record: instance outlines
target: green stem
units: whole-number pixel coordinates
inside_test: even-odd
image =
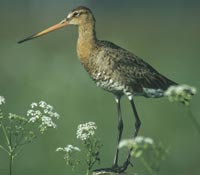
[[[91,170],[87,169],[86,175],[90,175],[90,171]]]
[[[0,144],[0,148],[9,154],[9,151],[1,145]]]
[[[8,136],[8,135],[5,128],[3,124],[2,125],[2,129],[7,143],[9,150],[9,151],[13,151],[12,150]]]
[[[10,154],[10,165],[9,167],[10,173],[8,174],[13,175],[13,163],[14,157],[12,151]]]
[[[157,175],[157,172],[156,174],[146,161],[143,157],[140,157],[140,160],[144,166],[151,175]]]
[[[14,174],[13,173],[13,165],[14,155],[13,155],[15,151],[14,147],[13,149],[12,139],[12,135],[13,123],[11,122],[10,126],[11,130],[10,128],[9,138],[8,141],[10,145],[10,166],[9,167],[10,171],[10,175]]]
[[[193,123],[199,134],[200,134],[200,125],[195,117],[192,112],[190,106],[188,106],[187,111],[189,116]]]

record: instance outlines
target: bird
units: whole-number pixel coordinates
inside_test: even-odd
[[[105,170],[119,173],[124,172],[131,163],[130,160],[130,151],[124,163],[120,167],[118,162],[119,152],[118,146],[122,138],[123,126],[123,122],[121,110],[121,105],[120,101],[122,96],[126,96],[131,104],[135,120],[133,138],[137,136],[141,125],[141,121],[137,112],[134,100],[135,96],[142,96],[148,98],[156,98],[163,97],[166,90],[172,85],[176,85],[178,84],[161,74],[149,64],[141,58],[129,51],[111,42],[98,39],[96,33],[96,20],[91,10],[87,7],[83,6],[79,6],[69,12],[67,16],[60,22],[42,31],[28,37],[18,42],[21,43],[41,36],[58,29],[71,25],[78,26],[77,54],[80,61],[83,66],[97,86],[113,94],[116,102],[118,117],[118,131],[117,144],[113,164],[110,168],[105,168]]]

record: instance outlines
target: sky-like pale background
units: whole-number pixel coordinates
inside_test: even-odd
[[[61,117],[58,123],[58,129],[50,131],[40,138],[33,144],[27,145],[15,162],[14,169],[15,175],[57,175],[72,174],[71,170],[65,165],[61,155],[55,152],[56,147],[71,144],[80,145],[79,141],[75,137],[76,128],[78,124],[93,121],[98,125],[98,134],[104,144],[101,155],[102,159],[101,168],[112,164],[117,133],[117,116],[114,99],[112,95],[97,88],[81,65],[77,57],[76,52],[77,28],[73,26],[65,28],[29,42],[18,45],[17,41],[54,24],[66,17],[69,11],[79,5],[85,5],[92,9],[97,21],[96,28],[98,38],[111,41],[133,52],[143,58],[160,72],[177,82],[200,87],[200,14],[200,1],[194,0],[128,0],[124,1],[90,0],[42,0],[20,0],[16,1],[0,0],[0,94],[6,98],[6,104],[3,108],[5,114],[9,112],[25,115],[30,103],[34,101],[44,100],[53,105]],[[200,171],[199,163],[200,159],[200,138],[184,108],[181,104],[171,103],[165,98],[159,99],[146,99],[138,96],[135,101],[142,123],[140,134],[162,142],[171,149],[161,168],[160,175],[199,175]],[[134,123],[132,111],[127,99],[123,97],[122,104],[122,110],[125,128],[123,138],[130,138],[132,134]],[[8,175],[8,159],[6,154],[0,150],[0,175]],[[197,93],[192,101],[191,108],[200,123],[199,101],[200,97]],[[136,162],[134,172],[144,173],[138,168]],[[126,152],[122,151],[122,158]],[[2,140],[0,132],[0,143]]]

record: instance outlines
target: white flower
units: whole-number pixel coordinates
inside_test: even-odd
[[[53,118],[59,119],[59,115],[58,113],[53,111],[53,106],[50,105],[43,101],[41,101],[38,103],[35,102],[30,105],[31,107],[31,109],[27,111],[27,116],[29,116],[30,117],[28,122],[31,123],[36,123],[36,120],[39,125],[38,129],[39,128],[41,133],[42,133],[48,129],[46,128],[55,128],[58,126],[54,123]]]
[[[66,147],[62,148],[63,147],[58,147],[56,150],[57,152],[62,151],[69,153],[70,152],[77,151],[81,151],[80,148],[77,147],[72,145],[67,145]]]
[[[137,143],[140,143],[153,144],[153,142],[154,142],[152,138],[140,136],[137,136],[135,139],[136,144]]]
[[[144,137],[140,136],[137,136],[135,139],[136,144],[137,143],[140,143],[144,141]]]
[[[2,96],[0,96],[0,105],[5,104],[5,98]]]
[[[152,138],[147,137],[144,139],[145,143],[149,144],[153,144],[154,142]]]
[[[135,145],[135,143],[134,139],[125,139],[121,141],[120,142],[118,147],[120,148],[125,147],[126,147],[130,148],[134,146],[132,145]]]
[[[30,123],[30,122],[34,123],[37,119],[35,117],[31,117],[28,122]]]
[[[56,124],[51,120],[53,119],[47,116],[42,116],[41,121],[42,121],[42,125],[40,125],[45,127],[46,126],[54,128],[56,128]]]
[[[81,124],[78,126],[76,136],[77,134],[77,139],[84,140],[86,140],[95,134],[95,131],[97,128],[96,124],[93,122],[87,122],[89,123]]]
[[[47,114],[49,110],[48,109],[44,109],[44,113]]]
[[[27,111],[27,116],[32,116],[34,114],[34,110],[31,109]]]
[[[67,152],[78,151],[79,151],[81,150],[77,147],[72,145],[68,145],[63,149]]]
[[[52,106],[48,104],[47,106],[46,104],[46,108],[50,110],[51,112],[53,110],[53,106]]]
[[[59,119],[60,115],[56,112],[54,112],[54,117],[58,119]]]
[[[56,152],[64,151],[63,150],[63,148],[62,147],[58,147],[56,150]]]
[[[46,102],[42,101],[41,102],[40,100],[39,105],[41,108],[45,108],[47,104]]]
[[[31,116],[31,119],[30,117],[29,122],[33,122],[33,123],[37,120],[42,116],[42,114],[39,110],[35,110],[31,109],[27,111],[27,116]]]
[[[120,140],[119,147],[119,148],[126,147],[130,148],[129,149],[133,147],[137,148],[139,145],[148,144],[148,145],[152,145],[154,142],[152,138],[140,136],[138,136],[134,139],[125,139],[121,141]]]
[[[33,103],[32,102],[30,106],[32,107],[30,108],[33,108],[38,106],[38,104],[34,102]]]
[[[171,86],[166,90],[164,95],[168,97],[170,101],[179,101],[185,104],[189,104],[189,100],[191,100],[192,96],[197,92],[196,88],[188,85],[178,85],[176,86]]]
[[[37,117],[40,118],[38,117],[42,115],[41,111],[37,110],[35,112],[35,116],[39,116]]]

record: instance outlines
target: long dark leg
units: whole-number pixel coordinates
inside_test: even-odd
[[[134,102],[132,97],[130,98],[129,99],[129,100],[131,104],[132,109],[134,113],[135,121],[135,125],[134,138],[137,137],[141,124],[141,122],[138,115]],[[132,148],[131,148],[127,157],[126,161],[124,162],[123,167],[128,167],[129,163],[130,164],[132,165],[130,161]]]
[[[102,172],[100,171],[109,172],[114,172],[121,173],[125,172],[129,165],[132,165],[130,161],[130,152],[129,154],[127,158],[127,159],[122,166],[118,166],[118,162],[119,148],[118,148],[120,140],[121,140],[123,129],[123,123],[121,111],[121,107],[120,102],[121,96],[116,96],[115,98],[117,106],[118,118],[118,133],[117,146],[114,159],[114,165],[110,168],[108,168],[98,169],[93,172]]]
[[[137,112],[136,109],[133,99],[134,98],[131,98],[129,99],[132,107],[133,113],[134,111],[135,123],[135,128],[134,137],[136,137],[137,136],[141,125],[141,121],[140,120]]]
[[[118,149],[119,143],[121,140],[123,129],[123,123],[121,111],[121,107],[120,102],[121,96],[116,96],[115,99],[117,105],[118,121],[118,133],[117,144],[114,160],[114,166],[118,166],[118,162],[119,148]]]

